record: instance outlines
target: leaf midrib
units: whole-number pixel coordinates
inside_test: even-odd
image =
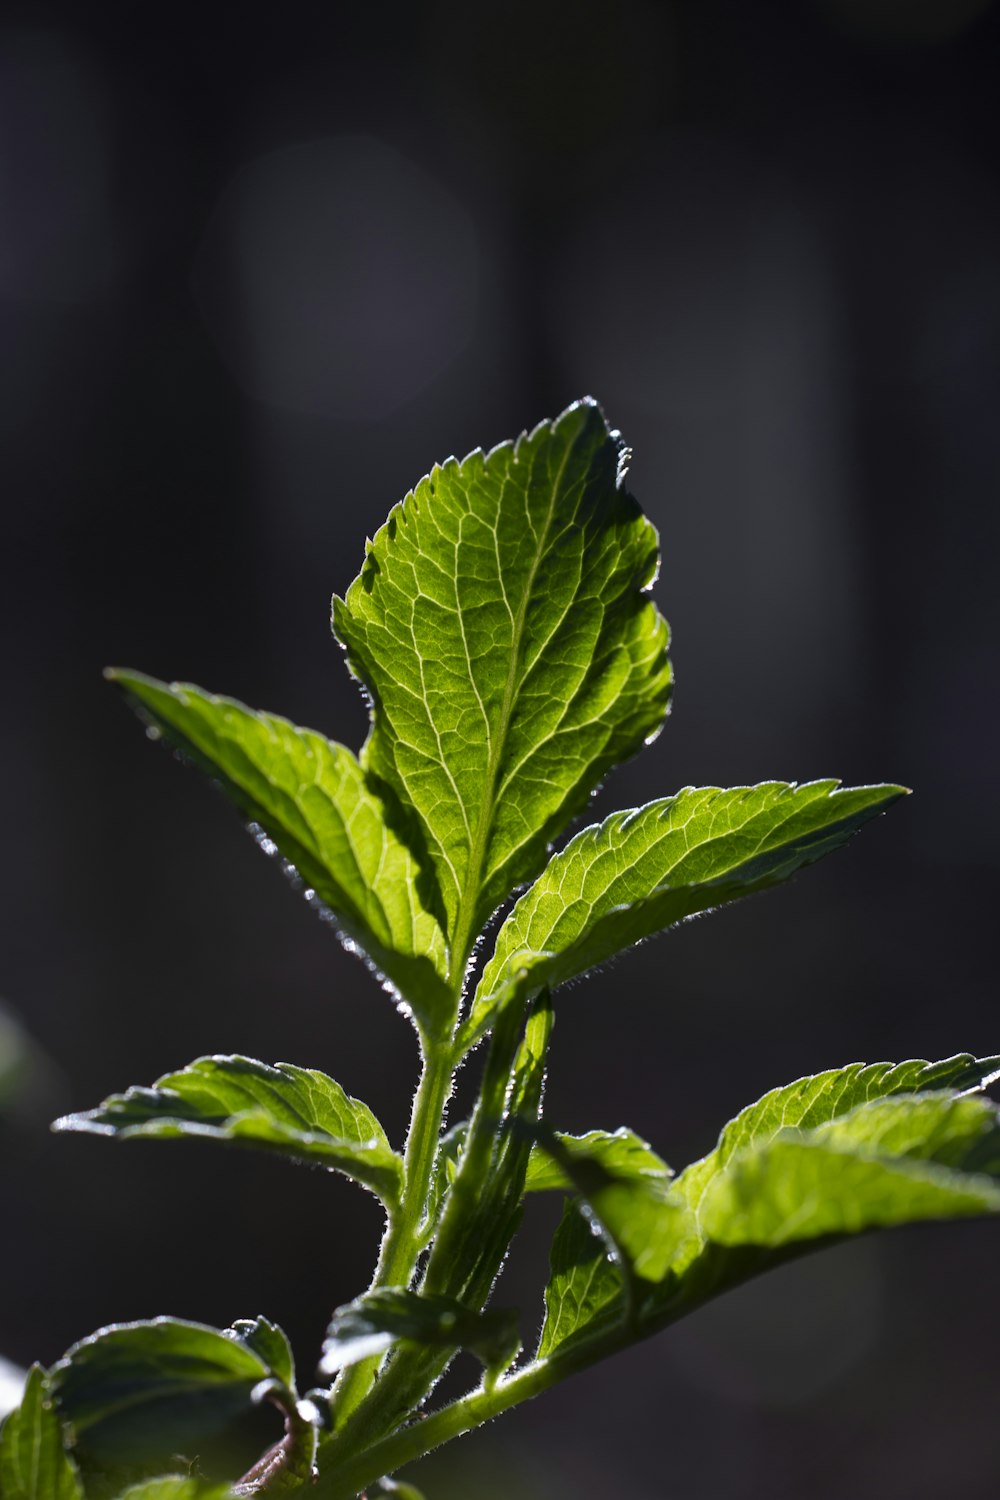
[[[548,509],[514,623],[510,662],[496,733],[492,739],[486,774],[486,791],[471,848],[464,886],[461,894],[452,951],[449,979],[457,993],[462,985],[475,936],[473,930],[481,889],[482,872],[495,812],[496,781],[506,744],[520,671],[527,613],[534,585],[551,530],[563,477],[576,443],[575,437],[568,445],[552,482]],[[512,461],[518,462],[516,449]]]

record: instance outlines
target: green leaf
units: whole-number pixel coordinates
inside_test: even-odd
[[[983,1088],[1000,1077],[1000,1057],[976,1058],[965,1052],[937,1062],[915,1059],[897,1063],[853,1064],[806,1076],[771,1091],[741,1112],[722,1129],[717,1146],[710,1154],[686,1168],[675,1184],[696,1210],[706,1186],[738,1151],[766,1144],[787,1127],[813,1128],[853,1111],[857,1106],[882,1098],[948,1089],[960,1092]]]
[[[608,1175],[621,1179],[658,1179],[666,1182],[672,1175],[670,1169],[645,1141],[628,1129],[621,1127],[614,1132],[595,1130],[578,1137],[557,1132],[556,1139],[571,1157],[577,1157],[582,1161],[595,1161]],[[574,1191],[574,1185],[556,1159],[541,1143],[536,1143],[532,1149],[528,1164],[525,1182],[525,1192],[555,1190]]]
[[[593,1335],[595,1323],[603,1327],[626,1318],[636,1327],[640,1304],[651,1283],[660,1281],[685,1244],[697,1233],[693,1214],[684,1199],[671,1190],[669,1168],[637,1137],[622,1129],[614,1137],[598,1131],[580,1139],[543,1135],[538,1146],[552,1159],[562,1178],[580,1193],[582,1202],[568,1204],[552,1245],[550,1282],[546,1290],[546,1315],[538,1352],[543,1358],[575,1334]]]
[[[328,1376],[345,1366],[382,1354],[399,1343],[444,1350],[468,1349],[490,1370],[505,1368],[514,1358],[521,1344],[515,1312],[499,1309],[476,1313],[450,1297],[426,1295],[401,1288],[382,1288],[338,1309],[328,1329],[320,1370]]]
[[[207,1484],[191,1476],[168,1475],[144,1481],[130,1487],[119,1496],[117,1500],[228,1500],[234,1492],[228,1484]]]
[[[588,1213],[598,1222],[626,1272],[626,1282],[660,1280],[681,1244],[695,1233],[693,1215],[684,1197],[672,1193],[668,1170],[635,1172],[625,1177],[610,1171],[606,1163],[609,1154],[605,1138],[590,1149],[579,1140],[567,1145],[557,1134],[542,1132],[539,1142],[583,1199]]]
[[[45,1370],[37,1364],[30,1370],[20,1406],[8,1415],[0,1431],[0,1490],[5,1500],[83,1500],[83,1488],[75,1465],[65,1451],[60,1419],[49,1399]]]
[[[985,1174],[999,1170],[993,1106],[969,1094],[997,1078],[1000,1059],[960,1055],[938,1062],[855,1064],[806,1077],[768,1093],[725,1126],[715,1151],[684,1170],[670,1185],[670,1202],[684,1201],[690,1214],[674,1219],[642,1201],[642,1184],[620,1186],[619,1199],[601,1204],[611,1228],[630,1237],[609,1259],[609,1232],[591,1205],[589,1223],[577,1204],[569,1203],[553,1244],[540,1355],[547,1355],[568,1340],[593,1339],[625,1316],[630,1289],[640,1327],[659,1327],[819,1237],[922,1218],[991,1211],[998,1188]],[[629,1285],[627,1258],[643,1248],[657,1278]],[[593,1187],[578,1176],[578,1187]]]
[[[1000,1129],[995,1108],[987,1101],[946,1095],[900,1098],[863,1105],[847,1116],[811,1131],[783,1130],[770,1143],[737,1153],[703,1193],[698,1215],[703,1235],[722,1246],[753,1246],[776,1250],[805,1241],[857,1233],[866,1229],[1000,1211],[1000,1184],[983,1170],[1000,1171]]]
[[[441,928],[419,898],[423,883],[412,853],[386,821],[385,808],[351,751],[312,730],[298,728],[283,718],[253,711],[231,699],[210,695],[190,684],[165,684],[142,674],[116,669],[105,674],[122,688],[143,718],[186,756],[215,778],[243,814],[259,828],[258,841],[267,853],[281,853],[313,893],[310,899],[331,911],[348,946],[356,945],[406,999],[421,1027],[433,1034],[449,1026],[454,1003],[444,980],[449,961]]]
[[[196,1323],[162,1317],[152,1321],[110,1325],[73,1346],[50,1372],[50,1386],[61,1415],[71,1424],[81,1444],[93,1452],[125,1458],[175,1451],[219,1428],[250,1405],[254,1388],[275,1375],[265,1362],[240,1339]]]
[[[620,1321],[624,1308],[624,1280],[621,1267],[598,1226],[584,1214],[577,1199],[566,1204],[550,1253],[550,1278],[545,1290],[545,1318],[537,1351],[537,1358],[546,1358],[573,1336],[589,1336]]]
[[[111,1096],[94,1110],[73,1114],[56,1121],[53,1128],[133,1139],[197,1138],[238,1144],[273,1151],[306,1163],[335,1169],[358,1180],[392,1205],[398,1201],[403,1179],[403,1161],[391,1148],[382,1127],[367,1106],[347,1095],[336,1082],[321,1072],[282,1062],[272,1066],[241,1056],[210,1056],[199,1058],[180,1071],[164,1075],[150,1088],[132,1087],[123,1094]]]
[[[467,1042],[478,1036],[511,972],[528,967],[534,984],[556,987],[682,919],[778,883],[845,842],[864,822],[880,813],[906,792],[896,785],[842,789],[834,779],[799,785],[777,782],[723,791],[715,788],[689,789],[637,809],[621,811],[577,835],[550,863],[534,885],[519,900],[498,933],[494,954],[483,973],[467,1028]]]
[[[535,875],[554,836],[585,806],[588,795],[612,765],[638,750],[661,727],[670,689],[666,625],[646,595],[657,570],[657,537],[622,483],[627,452],[593,400],[585,400],[515,441],[434,468],[393,511],[370,545],[363,569],[342,599],[334,599],[333,626],[374,702],[373,725],[361,761],[417,819],[417,834],[435,869],[455,969],[463,965],[480,927],[515,885]]]

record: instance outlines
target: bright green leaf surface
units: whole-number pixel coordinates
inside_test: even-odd
[[[281,1062],[273,1066],[239,1056],[210,1056],[197,1059],[181,1071],[162,1076],[152,1088],[134,1087],[120,1095],[113,1095],[95,1110],[69,1115],[55,1122],[54,1128],[129,1138],[152,1139],[198,1138],[234,1143],[273,1151],[307,1163],[334,1168],[365,1184],[390,1204],[398,1200],[404,1167],[372,1112],[323,1073]]]
[[[339,1309],[329,1326],[320,1368],[327,1376],[347,1365],[381,1354],[401,1342],[437,1349],[467,1349],[478,1356],[487,1368],[503,1367],[513,1359],[520,1345],[516,1314],[505,1309],[474,1312],[451,1297],[425,1295],[401,1288],[384,1288],[370,1293]]]
[[[456,964],[462,964],[482,924],[513,886],[537,873],[548,843],[585,804],[589,792],[614,763],[633,753],[661,726],[670,686],[666,625],[646,595],[657,568],[657,537],[622,483],[625,449],[590,399],[512,442],[436,467],[392,513],[371,544],[364,566],[343,600],[334,599],[334,628],[374,701],[374,721],[361,761],[416,815],[435,870]]]
[[[386,823],[383,804],[372,790],[354,755],[347,748],[274,715],[255,712],[231,699],[210,695],[190,684],[164,684],[141,674],[118,670],[107,674],[122,687],[139,712],[175,746],[215,777],[243,814],[262,829],[261,847],[281,854],[335,917],[343,936],[361,948],[376,966],[407,998],[419,1022],[429,1031],[440,1029],[450,1017],[452,1002],[442,979],[447,969],[446,943],[435,919],[420,901],[420,873],[408,848]]]
[[[512,970],[528,966],[534,984],[559,985],[682,919],[778,883],[842,844],[865,822],[905,793],[901,787],[881,786],[841,789],[834,780],[798,785],[776,782],[725,791],[713,788],[689,789],[641,808],[619,812],[579,834],[559,853],[515,906],[498,934],[494,955],[484,970],[470,1019],[470,1034],[476,1034]]]
[[[570,1155],[597,1162],[606,1173],[621,1179],[639,1178],[667,1180],[672,1175],[670,1169],[648,1144],[630,1130],[621,1127],[614,1132],[595,1130],[578,1137],[559,1133],[556,1138]],[[535,1144],[529,1159],[525,1183],[525,1192],[555,1190],[574,1191],[574,1186],[557,1160],[541,1144]]]
[[[893,1064],[886,1062],[871,1064],[856,1063],[805,1077],[770,1091],[724,1126],[715,1150],[690,1166],[677,1178],[677,1187],[696,1208],[707,1183],[724,1168],[735,1152],[768,1143],[785,1127],[815,1128],[876,1099],[948,1089],[958,1092],[977,1089],[1000,1076],[1000,1057],[977,1059],[966,1053],[933,1063],[918,1059]]]
[[[75,1344],[50,1372],[50,1385],[60,1412],[89,1450],[121,1458],[174,1451],[220,1427],[249,1405],[254,1387],[273,1373],[244,1342],[204,1325],[168,1318],[151,1321],[112,1325]]]
[[[545,1291],[545,1317],[537,1353],[543,1359],[574,1335],[587,1335],[618,1320],[622,1312],[624,1283],[620,1266],[601,1233],[584,1214],[578,1202],[574,1200],[567,1203],[553,1242],[550,1257],[550,1278]]]
[[[766,1146],[739,1153],[708,1186],[699,1205],[699,1220],[703,1233],[718,1245],[779,1249],[793,1243],[930,1219],[941,1219],[1000,1211],[1000,1184],[983,1174],[961,1170],[964,1159],[977,1160],[984,1135],[993,1131],[992,1153],[996,1162],[995,1111],[983,1101],[957,1101],[961,1105],[978,1105],[983,1117],[970,1142],[969,1121],[949,1119],[951,1101],[892,1101],[891,1122],[887,1122],[885,1105],[861,1106],[846,1131],[841,1120],[812,1132],[783,1132]],[[907,1148],[898,1156],[890,1150],[893,1136],[906,1140]]]
[[[686,1169],[671,1185],[669,1201],[685,1200],[691,1216],[657,1218],[656,1205],[644,1203],[642,1184],[619,1183],[618,1201],[602,1203],[608,1229],[630,1237],[620,1251],[633,1257],[643,1249],[659,1280],[639,1313],[656,1325],[755,1273],[809,1239],[919,1220],[993,1211],[1000,1203],[1000,1187],[983,1174],[1000,1174],[996,1111],[989,1101],[964,1093],[996,1078],[1000,1060],[963,1054],[938,1062],[854,1064],[807,1077],[769,1093],[725,1126],[715,1151]],[[553,1244],[541,1353],[549,1353],[569,1337],[588,1338],[621,1315],[626,1279],[577,1207],[569,1204]]]
[[[45,1371],[36,1364],[29,1373],[20,1407],[8,1415],[0,1432],[0,1493],[4,1500],[83,1500],[83,1489],[75,1466],[65,1451],[60,1418],[49,1401]]]

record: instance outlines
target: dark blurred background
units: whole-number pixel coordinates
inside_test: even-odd
[[[29,1051],[0,1128],[3,1282],[0,1355],[48,1361],[102,1322],[170,1312],[218,1324],[262,1310],[289,1328],[308,1384],[329,1309],[364,1289],[380,1229],[376,1203],[344,1181],[196,1146],[118,1146],[46,1133],[49,1118],[215,1050],[321,1065],[402,1133],[417,1056],[407,1025],[256,849],[217,794],[154,747],[99,675],[109,661],[195,681],[361,744],[366,714],[328,632],[328,601],[358,570],[364,538],[432,461],[505,438],[590,391],[635,448],[631,484],[664,541],[658,598],[674,629],[675,711],[656,747],[610,779],[600,812],[693,784],[823,776],[908,782],[918,795],[793,887],[677,931],[560,998],[547,1107],[560,1128],[633,1125],[678,1165],[709,1148],[722,1120],[767,1087],[837,1062],[1000,1050],[994,986],[997,896],[998,384],[1000,377],[1000,7],[985,0],[646,0],[238,7],[13,0],[0,21],[0,422],[3,451],[3,863],[0,1044]],[[424,1469],[431,1500],[607,1500],[996,1498],[1000,1224],[914,1230],[829,1253],[765,1280],[440,1456]],[[533,1205],[508,1272],[532,1328],[555,1209]]]

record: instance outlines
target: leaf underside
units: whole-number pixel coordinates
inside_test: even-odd
[[[439,907],[459,964],[488,916],[515,885],[537,873],[549,843],[579,810],[609,767],[638,750],[661,726],[671,686],[665,623],[646,594],[657,570],[657,535],[623,485],[624,448],[595,403],[586,399],[517,440],[437,467],[395,508],[370,545],[362,572],[333,608],[334,631],[347,648],[349,664],[373,699],[373,724],[361,761],[415,818],[414,839],[427,851],[439,894]]]
[[[567,1341],[592,1338],[625,1316],[628,1286],[640,1285],[641,1299],[635,1312],[637,1333],[657,1329],[716,1293],[815,1245],[870,1229],[1000,1211],[1000,1131],[996,1106],[973,1092],[996,1079],[1000,1060],[961,1055],[937,1063],[855,1064],[808,1077],[766,1095],[725,1126],[716,1149],[658,1190],[661,1202],[673,1205],[673,1214],[657,1213],[649,1182],[620,1178],[608,1213],[598,1190],[568,1204],[553,1243],[540,1355],[547,1356]]]
[[[50,1385],[60,1413],[72,1427],[82,1447],[104,1459],[131,1460],[177,1451],[218,1429],[249,1406],[254,1388],[275,1374],[258,1354],[239,1338],[199,1324],[163,1317],[147,1322],[111,1325],[73,1346],[50,1372]]]
[[[494,954],[484,970],[470,1018],[469,1031],[479,1033],[510,973],[527,968],[534,984],[554,987],[602,963],[619,952],[685,918],[778,883],[845,842],[864,823],[906,793],[898,786],[878,786],[842,789],[834,779],[798,785],[776,782],[729,790],[692,788],[640,808],[618,812],[572,839],[515,906],[498,933]]]
[[[335,1081],[319,1071],[282,1063],[272,1066],[241,1056],[211,1056],[199,1058],[180,1071],[164,1075],[151,1088],[135,1087],[105,1100],[98,1108],[62,1117],[52,1128],[134,1139],[206,1139],[272,1151],[305,1163],[336,1169],[358,1180],[392,1205],[398,1201],[403,1179],[403,1161],[391,1148],[381,1125],[366,1105],[347,1095]]]

